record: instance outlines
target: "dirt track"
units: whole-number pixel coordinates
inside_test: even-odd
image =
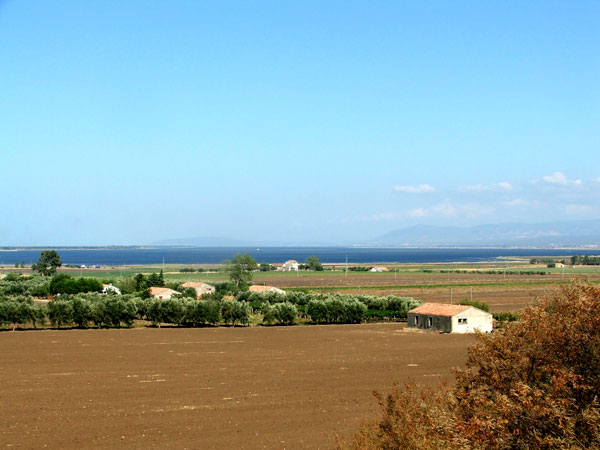
[[[306,326],[261,328],[91,330],[0,332],[0,445],[13,448],[143,448],[149,447],[222,449],[245,448],[331,448],[336,432],[346,436],[375,411],[376,403],[371,393],[373,389],[388,391],[394,381],[414,380],[428,384],[436,384],[451,374],[451,368],[465,363],[467,347],[474,337],[408,331],[403,324],[365,324],[341,326]]]

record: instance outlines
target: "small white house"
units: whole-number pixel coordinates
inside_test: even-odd
[[[215,287],[206,283],[202,282],[186,282],[181,285],[183,289],[184,288],[193,288],[196,290],[197,298],[198,300],[202,295],[207,294],[214,293],[216,289]]]
[[[103,286],[102,293],[105,294],[110,292],[114,293],[118,295],[121,295],[121,291],[116,287],[111,284],[103,284]]]
[[[287,260],[282,266],[282,270],[285,271],[298,271],[299,269],[299,263],[295,260]]]
[[[466,305],[440,304],[438,303],[424,303],[423,305],[408,311],[408,327],[451,333],[471,333],[476,331],[485,332],[491,332],[493,329],[493,318],[492,314],[481,310],[472,306]]]

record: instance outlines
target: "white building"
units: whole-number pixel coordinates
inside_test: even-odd
[[[202,282],[187,282],[182,284],[182,288],[193,288],[196,290],[197,298],[198,300],[202,295],[207,294],[214,293],[216,289],[215,287],[206,283]]]
[[[121,295],[121,291],[116,287],[111,284],[103,284],[103,286],[102,293],[105,294],[109,292],[112,292],[118,295]]]
[[[298,271],[299,269],[299,263],[295,260],[288,260],[282,265],[282,269],[280,270],[287,271]]]
[[[413,309],[408,312],[408,326],[412,328],[417,328],[452,333],[471,333],[476,331],[489,332],[493,331],[493,318],[492,314],[468,305],[459,305],[432,303],[426,303]]]

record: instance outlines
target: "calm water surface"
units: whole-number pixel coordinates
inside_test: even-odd
[[[596,250],[534,249],[500,249],[478,248],[459,249],[453,248],[427,248],[417,249],[395,248],[291,247],[215,247],[124,249],[57,249],[64,264],[134,265],[163,263],[163,257],[166,264],[218,264],[238,253],[250,253],[258,262],[281,263],[292,258],[302,263],[308,256],[317,255],[323,263],[344,263],[347,257],[349,263],[431,263],[491,261],[500,257],[517,256],[525,257],[542,256],[594,255],[600,252]],[[41,250],[26,249],[13,251],[0,250],[0,264],[11,264],[23,262],[29,264],[38,260]]]

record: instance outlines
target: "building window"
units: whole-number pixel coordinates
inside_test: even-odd
[[[433,321],[432,317],[429,317],[428,320],[428,326],[431,327],[432,327],[433,323]]]
[[[467,318],[459,318],[458,320],[458,324],[467,324]]]
[[[419,316],[415,316],[415,325],[419,325]]]

